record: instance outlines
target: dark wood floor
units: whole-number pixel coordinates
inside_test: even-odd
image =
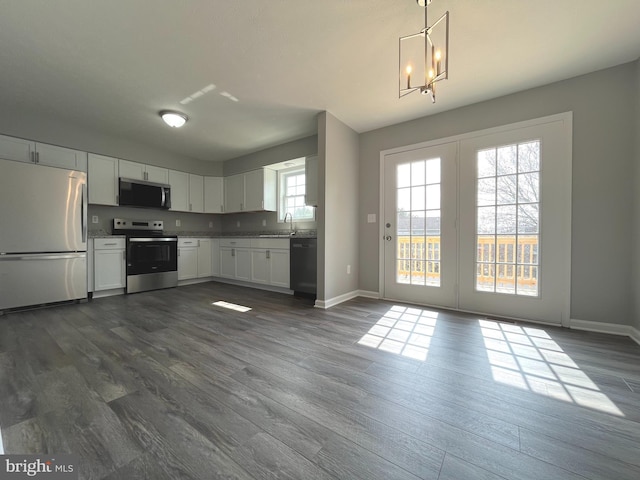
[[[75,453],[81,457],[80,477],[88,479],[399,479],[640,479],[640,347],[629,339],[532,325],[512,324],[367,299],[357,299],[325,311],[313,308],[307,299],[209,282],[188,287],[94,300],[88,303],[0,316],[0,427],[6,453]],[[220,300],[252,308],[246,313],[211,305]]]

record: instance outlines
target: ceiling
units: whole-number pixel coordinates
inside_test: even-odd
[[[639,0],[482,0],[435,0],[429,8],[430,19],[450,10],[450,79],[439,84],[437,104],[416,93],[398,100],[398,37],[419,31],[423,26],[423,11],[414,0],[112,0],[100,2],[81,0],[0,0],[0,104],[9,110],[19,108],[205,161],[223,161],[316,133],[316,115],[325,109],[359,133],[631,61],[640,57]],[[180,130],[164,127],[157,112],[163,109],[179,109],[191,118]],[[180,102],[211,85],[216,87],[184,105]]]

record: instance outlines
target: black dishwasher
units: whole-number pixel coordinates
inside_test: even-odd
[[[296,238],[292,237],[290,241],[290,289],[293,290],[295,295],[307,296],[311,296],[315,297],[317,292],[317,238]]]

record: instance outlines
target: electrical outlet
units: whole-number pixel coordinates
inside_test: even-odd
[[[266,219],[263,219],[262,221],[262,225],[263,227],[267,225],[267,223]]]
[[[236,224],[237,227],[240,227],[241,224],[240,221],[237,221]]]
[[[374,213],[372,214],[368,214],[367,217],[367,222],[370,223],[376,223],[376,214]]]
[[[93,215],[92,218],[92,223],[95,224],[99,223],[99,217],[97,215]]]
[[[351,265],[347,265],[347,274],[351,274]]]
[[[209,223],[209,228],[212,228],[213,227],[213,223],[211,220]]]
[[[180,227],[181,225],[181,220],[177,219],[175,223],[176,225],[176,227]]]

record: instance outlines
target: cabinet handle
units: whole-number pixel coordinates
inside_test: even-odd
[[[39,164],[40,162],[39,156],[39,152],[37,152],[35,153],[36,157],[36,163]]]
[[[240,203],[240,210],[243,210],[244,208],[244,204],[242,203]]]
[[[266,252],[266,258],[269,259],[271,258],[270,252],[268,249]]]
[[[116,195],[116,204],[120,205],[119,204],[119,195]]]
[[[232,248],[231,255],[233,257],[235,257],[235,248]]]
[[[115,246],[118,244],[114,242],[112,243],[106,243],[103,245],[108,246]]]
[[[178,258],[179,257],[181,253],[181,249],[178,249],[177,254],[178,254]]]
[[[126,251],[124,250],[122,251],[123,261],[126,261]]]
[[[192,211],[192,205],[190,202],[189,206],[189,210]]]

